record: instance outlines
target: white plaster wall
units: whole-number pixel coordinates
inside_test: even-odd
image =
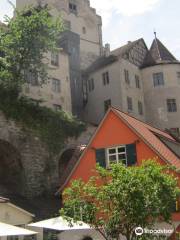
[[[93,78],[94,80],[95,87],[94,91],[88,93],[88,102],[85,108],[85,113],[84,113],[86,120],[96,124],[100,122],[104,115],[104,100],[111,99],[112,106],[117,108],[125,112],[128,112],[127,105],[127,96],[132,97],[133,101],[133,110],[130,114],[144,121],[145,119],[145,106],[144,109],[144,113],[141,117],[138,112],[138,101],[141,101],[144,107],[143,87],[142,82],[140,69],[134,65],[123,59],[121,59],[114,63],[96,71],[96,72],[90,74],[89,79]],[[102,74],[108,70],[109,74],[110,81],[109,85],[104,86],[102,79]],[[129,71],[130,81],[129,87],[125,82],[124,73],[124,69],[126,69]],[[135,73],[140,77],[141,89],[137,89],[135,83]]]
[[[166,128],[180,128],[180,81],[177,76],[177,72],[180,72],[180,64],[164,64],[162,65],[158,65],[151,67],[146,68],[142,70],[142,74],[144,87],[144,93],[145,101],[147,116],[147,121],[151,124],[159,128],[165,129]],[[163,72],[165,85],[163,86],[154,87],[153,82],[153,73],[157,73],[159,72]],[[167,110],[167,106],[166,99],[172,99],[176,98],[177,108],[177,112],[169,113]]]
[[[50,53],[47,55],[48,61],[47,61],[49,69],[48,71],[50,80],[48,78],[47,83],[40,86],[33,86],[29,84],[25,84],[23,91],[24,94],[31,98],[39,100],[41,99],[43,100],[43,104],[41,105],[44,105],[48,107],[53,108],[53,104],[61,105],[63,110],[64,110],[71,113],[72,112],[71,97],[70,81],[69,70],[69,61],[68,56],[65,52],[61,51],[59,53],[59,65],[58,67],[54,66],[51,65],[51,60],[50,62],[51,55]],[[58,93],[53,92],[52,89],[52,78],[60,79],[61,83],[61,91]]]
[[[120,59],[120,73],[121,87],[122,101],[122,105],[121,110],[125,112],[127,112],[131,115],[143,121],[145,121],[146,111],[145,112],[144,96],[144,92],[142,78],[141,72],[139,68],[135,65],[131,63],[126,60],[122,59]],[[132,99],[133,105],[133,109],[132,111],[128,111],[127,101],[127,97],[133,98]],[[130,83],[129,85],[125,82],[124,71],[125,69],[128,70],[129,74]],[[142,102],[143,106],[143,115],[139,115],[138,108],[138,101]],[[136,85],[135,79],[135,75],[139,76],[140,84],[140,88],[137,88]]]

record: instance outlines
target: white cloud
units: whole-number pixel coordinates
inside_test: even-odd
[[[91,5],[96,8],[98,13],[102,16],[104,25],[108,25],[109,22],[113,14],[121,14],[121,15],[130,17],[136,15],[140,15],[148,11],[151,11],[156,5],[156,4],[160,2],[160,0],[91,0]]]

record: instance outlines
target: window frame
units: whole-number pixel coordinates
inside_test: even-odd
[[[164,77],[164,73],[162,72],[155,72],[157,73],[153,73],[153,83],[154,87],[163,86],[165,85]]]
[[[52,91],[55,93],[60,93],[61,91],[61,80],[60,79],[52,78]]]
[[[73,3],[74,2],[69,2],[69,9],[70,13],[72,13],[77,14],[77,4]]]
[[[177,112],[177,103],[176,99],[167,99],[166,102],[167,106],[167,110],[170,114],[171,113]]]
[[[132,97],[127,96],[127,109],[128,109],[128,111],[131,111],[132,112],[133,111],[133,100],[132,100]],[[131,107],[130,106],[131,106]],[[130,108],[129,107],[130,107]]]
[[[126,167],[128,166],[128,162],[127,155],[126,145],[119,145],[117,146],[109,147],[105,149],[106,153],[106,164],[107,168],[109,168],[111,164],[116,163],[114,164],[123,163]],[[116,156],[116,160],[114,162],[110,160],[110,156],[111,158],[112,156]],[[119,155],[125,155],[125,158],[124,158],[120,160],[119,161],[119,157],[118,159]],[[124,151],[122,152],[118,152],[118,149],[123,149],[124,147]],[[115,153],[110,153],[109,151],[111,150],[115,150]],[[126,162],[123,162],[124,161]]]
[[[24,75],[26,82],[32,86],[36,87],[39,86],[38,72],[37,71],[27,70],[24,72]]]
[[[51,52],[51,65],[54,66],[58,67],[59,65],[59,53],[57,52]]]
[[[109,71],[105,71],[107,72],[103,72],[102,75],[103,84],[104,86],[109,85],[110,81],[109,75]]]
[[[124,75],[125,83],[128,85],[130,85],[130,81],[129,70],[125,69],[124,70]]]
[[[136,74],[135,76],[135,80],[136,88],[141,89],[140,79],[139,75]]]

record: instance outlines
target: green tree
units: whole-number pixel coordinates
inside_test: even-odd
[[[20,94],[23,84],[27,81],[26,76],[29,71],[37,76],[40,85],[45,83],[48,79],[48,68],[46,56],[49,51],[58,51],[58,45],[63,26],[61,18],[53,18],[50,14],[48,6],[47,6],[28,7],[21,11],[15,9],[15,17],[12,19],[6,17],[6,24],[0,24],[0,109],[5,115],[7,119],[11,119],[19,123],[23,130],[33,130],[33,133],[39,137],[44,142],[51,153],[56,154],[60,152],[69,137],[77,137],[81,132],[85,130],[85,125],[75,117],[63,111],[56,112],[46,107],[38,105],[40,101],[36,103],[31,99]],[[47,168],[49,171],[49,165],[53,166],[48,161]]]
[[[11,19],[6,16],[6,25],[0,25],[0,86],[12,90],[21,91],[21,87],[25,80],[25,76],[26,72],[30,71],[35,74],[37,74],[39,78],[41,83],[47,82],[48,74],[46,60],[46,56],[47,52],[55,50],[61,33],[63,28],[62,20],[59,18],[53,19],[49,12],[49,10],[47,6],[42,7],[40,6],[35,7],[31,7],[27,8],[22,11],[15,10],[15,17]]]
[[[104,169],[98,166],[96,172],[96,177],[93,177],[86,183],[81,180],[77,180],[73,181],[71,186],[63,192],[64,206],[60,211],[63,216],[68,216],[67,219],[74,218],[75,221],[82,220],[94,227],[107,239],[119,239],[120,234],[126,236],[127,240],[137,239],[134,231],[136,227],[148,228],[153,227],[155,222],[160,218],[163,221],[170,223],[171,221],[172,206],[175,202],[179,192],[179,188],[177,186],[177,179],[173,177],[169,168],[158,164],[153,160],[148,160],[138,167],[130,167],[128,168],[121,164],[116,164],[111,166],[111,170]],[[148,239],[146,235],[144,239]]]

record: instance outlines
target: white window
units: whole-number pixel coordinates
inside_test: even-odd
[[[160,73],[154,73],[153,76],[154,87],[155,87],[159,86],[164,85],[164,76],[162,72],[158,72]]]
[[[168,112],[177,112],[177,108],[176,99],[167,99],[167,108]]]
[[[133,111],[133,105],[132,98],[131,97],[127,97],[127,105],[128,111]]]
[[[124,76],[126,84],[130,85],[129,71],[125,69],[124,70]]]
[[[120,146],[111,148],[107,148],[107,154],[106,152],[107,156],[107,165],[109,166],[110,164],[117,163],[122,163],[127,166],[127,159],[126,146],[122,145],[124,146]]]
[[[58,93],[61,91],[61,84],[60,80],[56,79],[53,78],[52,81],[52,91]]]

